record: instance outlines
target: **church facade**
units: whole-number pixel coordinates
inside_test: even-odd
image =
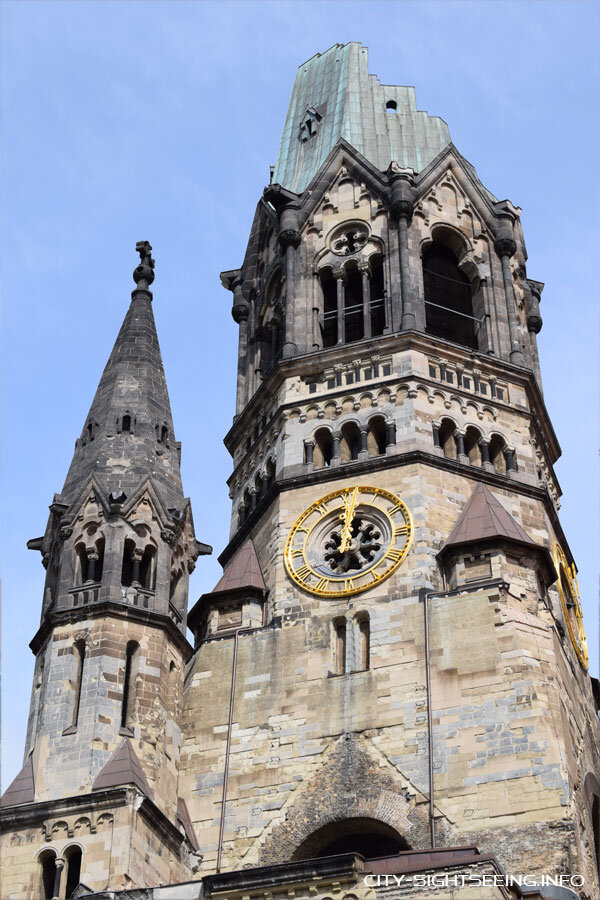
[[[230,542],[220,555],[224,575],[188,612],[188,578],[198,558],[213,549],[197,540],[179,469],[180,456],[152,311],[153,248],[141,241],[130,305],[81,432],[62,492],[54,496],[45,533],[27,545],[41,552],[46,575],[40,627],[30,644],[36,660],[23,769],[2,797],[2,897],[26,900],[88,896],[137,900],[294,898],[298,899],[600,897],[600,742],[598,681],[590,676],[574,559],[559,520],[560,490],[553,467],[561,451],[544,403],[537,345],[543,284],[529,277],[519,207],[493,196],[452,142],[444,121],[417,110],[414,88],[383,85],[368,72],[367,48],[351,42],[315,56],[298,69],[273,179],[259,199],[243,264],[221,275],[240,334],[234,422],[224,441],[232,457]],[[502,881],[526,873],[529,886]],[[561,888],[543,885],[544,876],[564,881]]]

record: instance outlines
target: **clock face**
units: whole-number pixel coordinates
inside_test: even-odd
[[[413,528],[409,511],[400,498],[385,489],[366,486],[354,486],[332,492],[314,503],[301,514],[288,535],[285,550],[285,563],[288,574],[302,589],[320,596],[333,598],[355,594],[373,587],[388,577],[399,568],[410,548]]]
[[[570,567],[561,547],[556,543],[554,547],[554,564],[559,577],[557,582],[558,590],[569,634],[581,666],[587,670],[589,662],[587,644],[584,628],[579,591],[575,571],[575,566]]]

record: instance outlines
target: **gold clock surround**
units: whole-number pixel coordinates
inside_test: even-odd
[[[336,598],[354,595],[376,586],[396,572],[408,554],[412,542],[413,526],[409,510],[398,496],[382,488],[359,485],[333,491],[311,504],[299,517],[290,530],[285,547],[285,567],[290,578],[303,590],[321,597]]]
[[[587,643],[584,628],[580,597],[576,576],[575,566],[569,566],[566,556],[559,544],[555,543],[553,553],[555,567],[558,574],[557,586],[566,623],[570,638],[581,666],[587,670],[589,663]]]

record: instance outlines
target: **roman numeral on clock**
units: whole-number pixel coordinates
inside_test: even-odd
[[[387,551],[385,556],[390,559],[394,562],[397,562],[401,558],[402,554],[399,550],[393,548]]]
[[[406,525],[401,525],[403,526],[398,526],[394,528],[394,536],[399,536],[404,535],[408,533],[408,526]]]
[[[296,576],[302,580],[306,580],[306,579],[311,573],[311,568],[307,565],[303,565],[295,571]]]

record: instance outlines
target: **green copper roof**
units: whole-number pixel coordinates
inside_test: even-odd
[[[381,85],[376,76],[368,74],[368,49],[359,43],[336,44],[324,53],[315,55],[298,69],[272,181],[300,194],[308,185],[338,141],[343,138],[380,170],[386,170],[392,161],[417,172],[423,170],[451,140],[447,125],[442,119],[417,110],[414,87]],[[396,112],[386,112],[386,106],[390,101],[396,104]]]

